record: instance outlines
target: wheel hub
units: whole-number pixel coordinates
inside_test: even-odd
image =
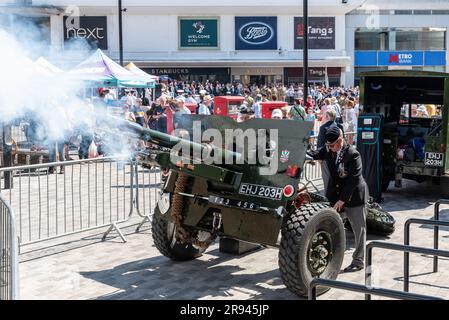
[[[309,245],[308,258],[308,267],[314,276],[318,276],[323,273],[329,264],[332,258],[332,248],[331,235],[327,232],[323,231],[319,231],[313,236]]]

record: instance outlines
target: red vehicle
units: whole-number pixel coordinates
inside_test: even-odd
[[[215,96],[214,99],[214,115],[229,116],[236,120],[239,112],[239,107],[242,103],[244,101],[244,97],[240,96]]]
[[[286,106],[288,106],[288,103],[283,101],[268,101],[266,102],[261,102],[262,116],[262,118],[271,119],[271,115],[273,110],[278,109],[280,109]]]
[[[196,109],[197,111],[198,104],[194,103],[187,103],[183,104],[191,111],[191,114],[196,114]]]

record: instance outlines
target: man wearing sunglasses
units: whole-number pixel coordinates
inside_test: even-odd
[[[315,151],[308,151],[308,155],[315,160],[320,160],[325,161],[330,171],[330,175],[327,189],[325,190],[327,198],[334,209],[349,220],[355,237],[355,250],[352,257],[352,263],[343,272],[349,272],[358,271],[364,268],[364,260],[366,237],[366,210],[365,206],[367,198],[367,187],[362,174],[362,163],[360,155],[356,149],[345,142],[342,132],[337,126],[329,128],[325,134],[325,146]]]

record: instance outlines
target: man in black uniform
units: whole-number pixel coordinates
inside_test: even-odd
[[[325,134],[325,146],[315,151],[308,151],[308,155],[317,160],[322,160],[326,162],[330,172],[329,183],[326,192],[326,196],[335,210],[348,218],[354,233],[355,241],[355,250],[352,257],[352,262],[348,267],[343,270],[346,272],[357,271],[364,268],[364,260],[366,237],[366,211],[367,187],[362,174],[362,164],[360,154],[354,147],[347,144],[343,138],[341,130],[336,126],[329,128]]]

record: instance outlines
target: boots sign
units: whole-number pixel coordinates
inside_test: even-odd
[[[309,17],[308,34],[309,45],[309,49],[335,49],[335,17]],[[294,49],[303,49],[304,30],[303,29],[303,17],[294,17]]]
[[[235,17],[235,50],[277,50],[277,17]]]
[[[107,33],[107,16],[64,16],[63,20],[64,28],[64,42],[66,43],[73,40],[82,39],[86,40],[89,45],[94,48],[98,48],[104,50],[108,50]]]

